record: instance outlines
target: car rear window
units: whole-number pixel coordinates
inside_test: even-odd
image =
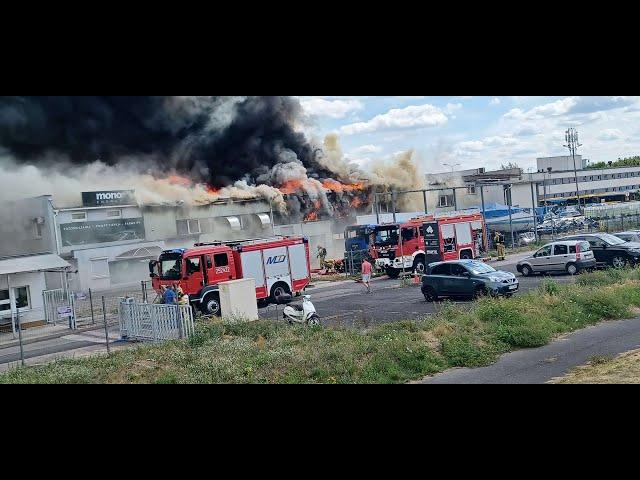
[[[587,242],[578,242],[577,245],[579,245],[581,253],[582,252],[589,251],[590,249],[590,244]],[[570,246],[569,248],[569,252],[572,253],[577,253],[576,250],[576,246]]]

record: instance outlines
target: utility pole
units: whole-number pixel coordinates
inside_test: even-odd
[[[578,209],[580,208],[580,199],[578,182],[576,162],[575,157],[576,149],[581,146],[578,139],[578,133],[575,128],[569,128],[565,133],[565,137],[566,143],[564,147],[568,148],[572,156],[573,160],[575,181],[576,187],[576,195],[577,199]]]

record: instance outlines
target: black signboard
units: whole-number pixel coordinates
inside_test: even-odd
[[[425,251],[426,263],[427,265],[432,262],[436,262],[441,260],[440,245],[440,237],[438,223],[436,222],[425,222],[422,228],[425,241]]]
[[[60,225],[61,237],[63,246],[73,246],[112,242],[135,240],[144,240],[145,236],[144,223],[142,218],[125,219],[85,222],[77,222]]]
[[[88,207],[111,206],[134,205],[136,204],[135,196],[133,190],[123,190],[119,191],[110,191],[88,192],[82,192],[82,198],[83,206]]]

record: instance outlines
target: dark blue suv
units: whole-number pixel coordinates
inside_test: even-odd
[[[432,263],[428,265],[427,272],[422,278],[422,292],[427,301],[436,301],[441,297],[477,297],[489,294],[510,296],[518,290],[519,283],[515,275],[509,272],[499,271],[484,263],[474,260],[460,260]]]

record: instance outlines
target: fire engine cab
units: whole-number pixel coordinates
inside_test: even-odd
[[[419,217],[402,224],[384,224],[376,226],[369,253],[375,260],[376,268],[384,271],[392,278],[397,278],[403,270],[409,273],[414,272],[421,274],[425,272],[427,264],[438,261],[462,259],[473,259],[479,257],[486,242],[483,215],[478,213],[451,212],[451,213]]]
[[[164,251],[157,261],[151,261],[149,265],[153,288],[160,296],[163,286],[180,286],[189,297],[192,305],[208,315],[220,315],[219,283],[244,278],[254,278],[256,285],[256,298],[259,304],[265,305],[280,296],[299,294],[310,284],[310,256],[308,239],[301,237],[280,237],[276,238],[233,242],[219,242],[200,244],[188,249],[183,248]]]

